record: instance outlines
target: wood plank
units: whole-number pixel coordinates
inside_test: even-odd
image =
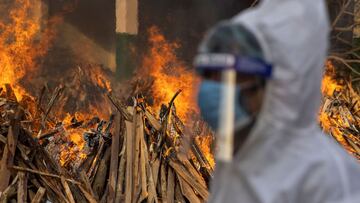
[[[82,170],[80,173],[80,178],[83,183],[84,183],[86,191],[92,196],[96,199],[95,193],[94,193],[92,189],[91,184],[87,176],[85,171]]]
[[[147,159],[147,148],[144,140],[144,136],[143,133],[140,137],[140,146],[141,144],[140,151],[140,167],[141,185],[141,195],[140,202],[146,198],[148,197],[148,193],[147,186],[148,188],[147,182],[146,165],[148,160]],[[143,120],[141,120],[141,127],[139,128],[143,129]]]
[[[19,177],[17,174],[14,179],[13,179],[11,183],[5,190],[0,193],[0,202],[8,202],[8,198],[16,193],[17,187],[16,189],[16,184],[18,181]]]
[[[116,196],[115,201],[116,203],[123,202],[124,202],[124,194],[123,196],[124,190],[124,183],[126,172],[126,142],[126,131],[123,139],[124,139],[121,152],[120,153],[120,161],[118,171],[118,177],[116,191]]]
[[[65,190],[65,193],[67,197],[67,200],[71,203],[75,203],[75,201],[73,195],[67,182],[65,178],[63,177],[61,177],[61,182]]]
[[[188,172],[184,166],[176,161],[170,160],[169,163],[170,165],[174,170],[180,176],[197,192],[198,192],[203,199],[206,200],[208,199],[209,193],[206,187],[203,186],[193,175]]]
[[[107,178],[109,163],[110,162],[111,148],[107,147],[106,147],[104,155],[101,159],[99,164],[98,171],[95,176],[93,184],[93,189],[95,196],[99,198],[99,199],[102,198],[104,191],[104,190],[108,183]]]
[[[24,172],[18,172],[19,179],[17,193],[17,202],[20,203],[26,203],[27,201],[27,174]]]
[[[34,197],[32,201],[30,202],[33,203],[40,203],[43,198],[44,194],[45,196],[46,189],[42,187],[40,187],[37,191],[37,192]]]
[[[181,191],[181,189],[180,184],[178,180],[176,180],[175,193],[175,202],[178,203],[186,203],[186,202]]]
[[[133,201],[136,201],[138,198],[139,191],[140,187],[139,183],[140,183],[139,169],[140,149],[140,136],[144,136],[143,135],[142,119],[140,113],[134,113],[134,119],[136,119],[136,121],[134,123],[134,129],[133,133],[134,139],[134,144],[133,153],[134,157],[133,168],[132,167],[133,173],[133,185],[134,183],[133,190],[134,188],[133,192],[132,197],[133,195]]]
[[[160,168],[160,188],[162,200],[164,203],[168,201],[166,201],[167,199],[167,194],[166,189],[167,191],[166,171],[164,162],[162,162]]]
[[[18,120],[21,113],[18,111],[16,114],[15,118],[14,118],[10,121],[10,125],[8,131],[7,139],[7,143],[5,146],[2,158],[0,162],[0,192],[2,192],[8,187],[10,179],[11,173],[10,167],[13,165],[14,158],[16,149],[19,131],[20,122]]]
[[[95,196],[86,191],[86,189],[81,186],[79,186],[80,191],[81,190],[85,197],[89,202],[90,203],[95,203],[99,202],[95,199]]]
[[[150,123],[152,127],[153,127],[158,131],[162,130],[161,129],[161,125],[159,121],[147,110],[145,111],[145,115]]]
[[[133,190],[132,192],[133,184],[133,172],[132,168],[133,162],[133,133],[134,125],[132,122],[126,121],[125,121],[126,125],[126,171],[125,190],[125,203],[130,203],[132,202],[132,198]]]
[[[160,159],[156,158],[152,164],[151,163],[152,168],[152,172],[153,176],[154,184],[156,186],[158,182],[158,177],[160,166]]]
[[[121,116],[122,115],[118,114],[115,117],[115,126],[114,130],[112,134],[111,155],[110,167],[109,182],[109,191],[107,201],[109,203],[113,203],[115,202],[116,190],[116,184],[118,172],[119,152],[120,134]]]
[[[201,203],[201,202],[200,198],[196,195],[194,191],[188,183],[181,178],[183,177],[177,176],[178,178],[180,187],[183,194],[188,200],[189,202],[194,203]]]
[[[167,202],[170,203],[174,203],[175,187],[175,183],[173,170],[169,167],[168,170],[167,187]]]
[[[147,188],[148,194],[147,202],[150,203],[154,203],[152,202],[158,203],[157,193],[156,189],[156,185],[154,183],[152,168],[150,165],[149,160],[149,155],[147,146],[144,136],[142,140],[141,138],[143,152],[144,156],[143,155],[146,171],[146,178],[147,184],[148,190]]]
[[[190,162],[188,158],[183,154],[182,153],[178,153],[177,156],[178,160],[182,163],[190,174],[194,176],[197,181],[204,187],[205,187],[206,189],[207,185],[203,177],[194,167]]]

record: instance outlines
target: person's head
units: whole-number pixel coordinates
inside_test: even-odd
[[[241,25],[234,25],[222,22],[208,33],[204,40],[201,44],[199,50],[199,54],[195,60],[195,65],[199,74],[202,78],[198,97],[198,101],[202,116],[215,131],[217,131],[220,117],[221,107],[221,92],[223,89],[222,73],[228,69],[235,69],[237,73],[236,77],[235,112],[235,128],[242,128],[244,123],[249,124],[256,118],[261,108],[265,89],[266,79],[271,73],[271,66],[265,62],[261,48],[253,35]]]

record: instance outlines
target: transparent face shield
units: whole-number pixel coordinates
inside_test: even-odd
[[[204,119],[216,131],[217,137],[217,141],[221,149],[217,155],[218,159],[226,161],[231,160],[233,149],[233,138],[235,130],[241,129],[253,122],[252,113],[248,107],[254,97],[242,93],[252,91],[257,92],[256,88],[260,87],[257,82],[259,78],[270,78],[272,71],[272,66],[264,61],[261,49],[253,35],[242,26],[225,23],[221,23],[210,31],[201,44],[199,49],[199,53],[195,59],[194,64],[198,72],[203,78],[200,88],[198,98],[199,106]],[[248,76],[248,80],[246,77],[238,77],[239,75]]]

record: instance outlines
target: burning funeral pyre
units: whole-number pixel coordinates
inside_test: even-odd
[[[196,111],[195,103],[189,96],[194,94],[191,84],[196,80],[179,62],[173,50],[178,45],[168,43],[155,27],[150,30],[150,41],[153,47],[143,62],[149,72],[143,72],[153,78],[146,92],[136,89],[125,99],[119,99],[111,93],[111,86],[105,70],[101,66],[93,65],[75,67],[56,81],[50,81],[48,85],[33,85],[31,82],[39,71],[42,57],[45,56],[54,35],[52,25],[62,21],[58,18],[50,19],[48,29],[41,31],[39,25],[35,23],[29,11],[33,5],[28,0],[17,0],[10,14],[9,23],[1,22],[0,43],[0,153],[1,157],[0,168],[0,202],[14,201],[23,202],[43,202],[47,200],[54,202],[138,202],[146,201],[153,202],[205,202],[208,197],[208,182],[211,178],[214,166],[214,162],[210,148],[213,140],[212,132],[199,120],[192,125],[183,123]],[[148,105],[149,96],[153,100],[152,105]],[[39,32],[42,36],[39,41]],[[176,73],[171,75],[165,72]]]
[[[55,202],[205,202],[208,197],[208,183],[211,178],[215,166],[211,146],[213,142],[213,134],[197,116],[198,112],[193,96],[197,92],[192,88],[198,81],[176,56],[174,50],[180,45],[167,42],[156,27],[149,28],[149,41],[151,45],[148,55],[144,57],[141,74],[136,75],[133,83],[126,93],[126,98],[121,98],[113,91],[105,70],[97,65],[80,66],[74,68],[53,84],[48,86],[36,85],[30,89],[31,80],[35,80],[42,58],[46,53],[54,36],[53,25],[60,22],[61,18],[56,17],[49,19],[47,29],[41,31],[39,25],[35,23],[28,11],[33,6],[29,0],[16,0],[16,7],[11,11],[9,23],[0,22],[0,158],[0,202],[14,201],[23,202],[43,202],[47,200]],[[324,79],[323,92],[325,96],[324,104],[320,112],[320,122],[325,131],[331,134],[351,153],[360,158],[359,99],[358,90],[333,73],[334,68],[329,62],[327,72]],[[41,32],[41,41],[37,36]]]
[[[211,177],[213,169],[202,152],[196,141],[191,141],[191,136],[186,134],[185,126],[177,116],[174,101],[179,92],[174,97],[167,105],[162,106],[159,120],[150,111],[144,99],[140,97],[133,98],[133,104],[127,107],[112,95],[107,95],[118,111],[107,120],[102,120],[96,117],[83,120],[75,116],[71,120],[58,123],[34,137],[34,120],[39,120],[41,129],[41,122],[53,122],[45,116],[48,111],[32,113],[35,100],[24,100],[18,101],[10,85],[5,85],[6,89],[1,89],[0,100],[1,117],[0,122],[0,130],[2,146],[2,165],[0,177],[2,181],[0,186],[4,189],[1,197],[4,201],[12,198],[17,192],[17,199],[27,201],[29,196],[33,201],[39,201],[43,198],[56,202],[96,202],[100,201],[135,202],[146,200],[153,202],[173,201],[182,202],[186,199],[191,202],[204,202],[208,197],[208,181]],[[62,89],[58,87],[49,101],[47,108],[52,105],[54,100]],[[53,152],[54,148],[61,152]],[[61,157],[53,157],[56,153]],[[34,119],[33,115],[40,115]],[[183,147],[190,146],[189,150]],[[39,107],[36,111],[41,111]]]

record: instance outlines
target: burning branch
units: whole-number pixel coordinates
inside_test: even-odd
[[[360,49],[353,41],[353,29],[360,24],[360,22],[354,22],[355,15],[354,10],[354,0],[339,0],[341,1],[328,0],[333,21],[331,25],[333,30],[331,35],[332,45],[326,66],[326,70],[324,76],[322,90],[324,96],[323,103],[319,116],[320,123],[324,130],[332,136],[352,154],[356,157],[360,159],[360,130],[359,126],[360,120],[360,90],[356,84],[360,81]]]

